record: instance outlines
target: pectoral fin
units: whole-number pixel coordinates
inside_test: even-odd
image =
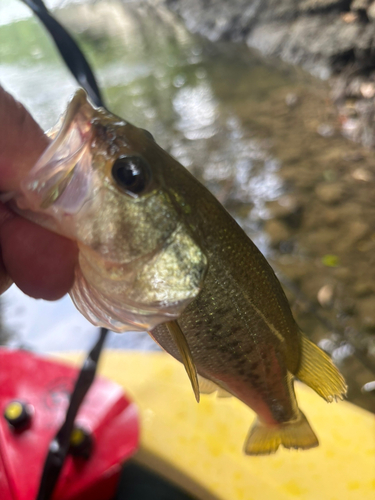
[[[177,346],[179,351],[186,371],[189,377],[197,402],[199,402],[200,398],[200,394],[197,371],[195,366],[189,346],[183,333],[180,327],[176,321],[171,321],[166,323],[169,332],[173,338]]]
[[[224,389],[212,381],[200,375],[198,375],[198,379],[199,383],[200,393],[205,394],[212,394],[216,391],[218,399],[219,398],[223,398],[232,397],[232,395]]]

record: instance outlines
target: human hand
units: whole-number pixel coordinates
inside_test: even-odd
[[[0,246],[1,250],[0,267],[0,293],[4,292],[13,281],[25,293],[35,298],[41,298],[49,300],[55,300],[67,293],[73,284],[74,276],[74,268],[77,261],[78,250],[74,242],[51,232],[15,214],[4,205],[0,203]],[[25,108],[0,86],[0,191],[12,191],[17,190],[20,181],[36,162],[50,141]]]

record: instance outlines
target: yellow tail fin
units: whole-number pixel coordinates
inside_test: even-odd
[[[328,402],[338,399],[343,399],[347,391],[347,387],[344,379],[327,354],[323,352],[320,348],[310,341],[306,336],[302,334],[301,355],[301,359],[299,369],[294,375],[314,390]]]
[[[248,455],[263,455],[275,453],[281,444],[284,448],[303,449],[308,449],[318,446],[319,442],[315,434],[303,413],[300,410],[298,419],[293,421],[273,426],[268,426],[263,424],[258,420],[256,420],[248,435],[244,448],[244,452]]]

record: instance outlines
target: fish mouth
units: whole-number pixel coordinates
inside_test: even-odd
[[[21,181],[20,190],[14,197],[14,203],[17,207],[17,211],[30,211],[59,219],[66,215],[77,213],[86,201],[92,187],[90,144],[92,139],[91,122],[95,109],[88,103],[86,94],[81,88],[75,95],[69,105],[65,114],[57,125],[47,133],[53,140],[26,177]]]

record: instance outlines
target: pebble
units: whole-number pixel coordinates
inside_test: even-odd
[[[323,202],[329,204],[333,204],[338,203],[342,199],[344,194],[344,190],[342,184],[338,183],[321,183],[316,186],[315,191],[318,198]]]
[[[370,381],[372,382],[367,382],[366,385],[365,383],[361,389],[362,392],[367,393],[374,393],[375,395],[375,381]]]
[[[367,9],[371,1],[372,0],[353,0],[350,6],[350,8],[352,11],[365,10]]]
[[[335,131],[333,126],[332,126],[328,124],[320,124],[317,128],[317,133],[323,137],[329,137],[333,136]]]
[[[281,219],[287,219],[299,212],[302,206],[295,196],[287,195],[283,195],[278,200],[272,201],[267,203],[267,207],[274,218]]]
[[[343,157],[344,160],[350,162],[355,162],[362,161],[364,158],[363,154],[359,152],[354,152],[350,153],[345,153]]]
[[[345,234],[338,240],[336,248],[342,253],[346,253],[350,251],[354,247],[358,247],[358,243],[370,234],[370,228],[367,223],[360,221],[356,220],[349,223],[347,221],[345,224]]]
[[[357,14],[353,12],[346,12],[348,13],[344,13],[341,15],[341,19],[346,23],[349,24],[355,22],[357,19]]]
[[[360,91],[363,97],[369,99],[373,98],[375,95],[375,87],[373,83],[369,82],[363,82],[360,87]]]
[[[367,331],[375,331],[375,296],[369,296],[357,301],[357,307],[359,311],[360,315],[362,319],[362,323],[364,327]]]
[[[368,7],[367,11],[367,15],[370,21],[374,21],[375,19],[375,2],[372,2],[370,6]]]
[[[344,343],[334,350],[332,354],[332,359],[337,363],[342,363],[346,358],[350,357],[354,354],[355,350],[355,349],[352,345],[348,343]]]
[[[340,221],[341,217],[341,215],[340,210],[336,209],[331,209],[327,208],[326,210],[322,211],[320,212],[322,212],[320,216],[321,217],[321,221],[325,223],[326,225],[334,227],[338,225]]]
[[[354,287],[354,292],[355,296],[360,298],[368,296],[374,293],[375,289],[373,285],[370,283],[362,282],[358,282]]]
[[[287,275],[290,280],[296,283],[305,280],[309,276],[309,272],[311,272],[311,268],[309,262],[303,261],[297,261],[289,255],[283,254],[285,255],[280,256],[279,262],[286,266],[283,270],[282,268],[284,274]]]
[[[288,107],[293,107],[297,105],[299,100],[297,94],[293,93],[288,93],[285,98],[285,102]]]
[[[271,246],[277,246],[283,241],[289,239],[291,235],[290,232],[284,223],[278,220],[271,219],[266,221],[265,226],[265,230],[268,234],[270,238]]]
[[[339,267],[333,269],[332,274],[334,277],[342,281],[352,281],[352,275],[350,269],[346,267]]]
[[[341,312],[345,315],[351,316],[355,315],[357,311],[356,304],[354,301],[349,298],[342,298],[341,302],[340,307]]]
[[[370,232],[370,228],[367,223],[360,221],[354,221],[350,223],[348,227],[348,231],[346,237],[352,244],[356,243],[363,238]]]
[[[329,284],[327,284],[320,288],[320,289],[317,294],[317,299],[320,305],[325,308],[329,308],[332,307],[333,303],[334,293],[334,289],[333,285]]]
[[[369,182],[373,180],[373,176],[371,172],[361,167],[353,171],[352,176],[355,180],[359,180],[365,182]]]

